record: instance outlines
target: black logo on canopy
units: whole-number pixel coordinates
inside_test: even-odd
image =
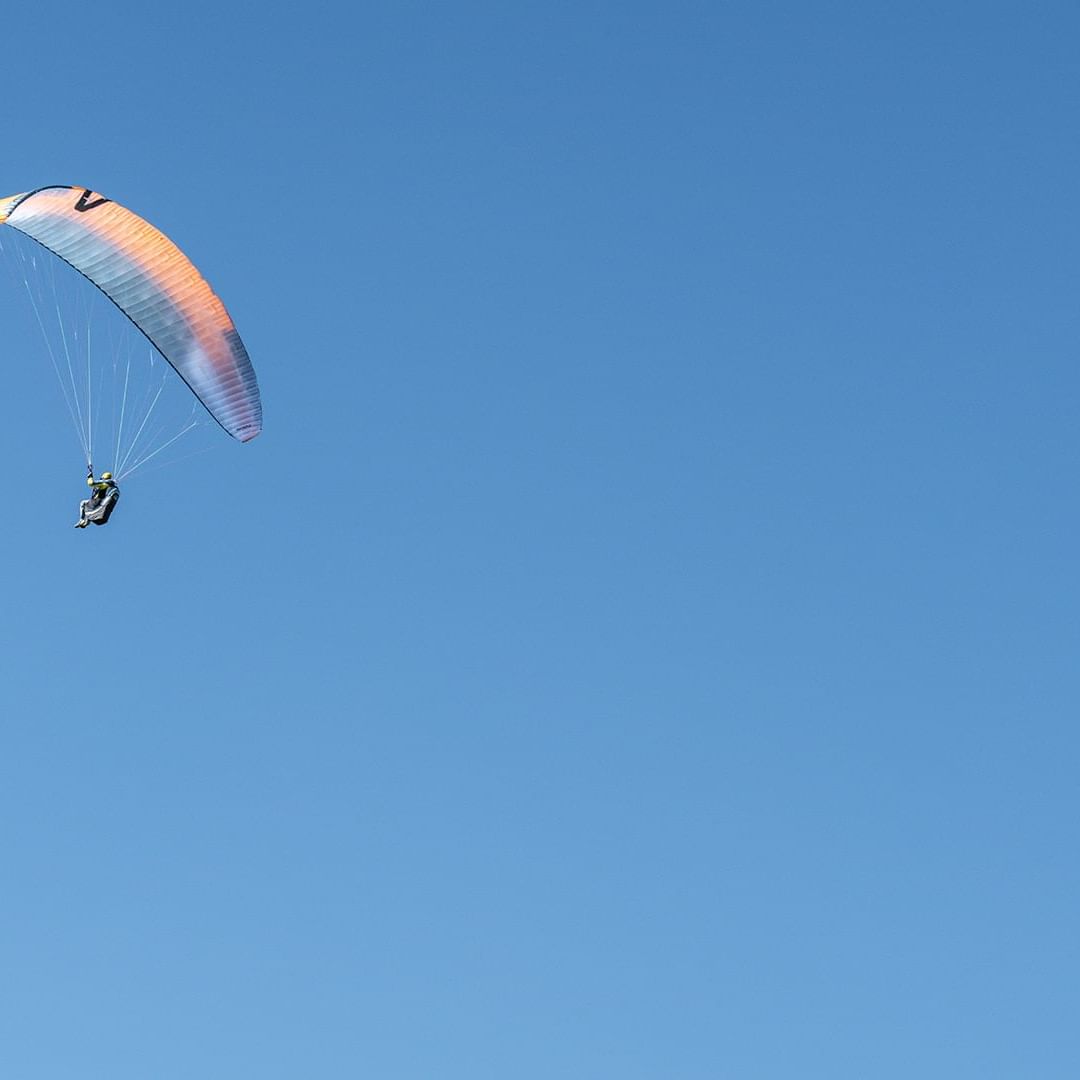
[[[84,189],[75,205],[74,209],[78,212],[84,212],[111,201],[105,197],[98,196],[90,202],[93,193],[88,189]]]

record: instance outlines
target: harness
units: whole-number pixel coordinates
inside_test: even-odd
[[[114,481],[98,481],[92,485],[91,504],[94,507],[99,506],[106,501],[112,491],[118,490],[117,486]]]

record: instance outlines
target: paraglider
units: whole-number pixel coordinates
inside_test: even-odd
[[[75,528],[85,528],[88,524],[103,525],[108,523],[120,494],[119,489],[110,471],[102,472],[100,480],[95,480],[93,467],[88,465],[87,484],[91,489],[91,497],[80,502],[80,518],[75,524]]]
[[[138,215],[91,189],[69,186],[48,186],[0,199],[0,223],[32,239],[95,286],[153,346],[154,353],[165,359],[205,411],[226,433],[243,443],[255,438],[262,429],[262,406],[256,378],[248,353],[224,304],[186,255],[165,235]],[[93,492],[78,527],[108,521],[120,492],[110,472],[95,481],[91,461],[95,419],[103,409],[99,400],[90,406],[90,395],[107,391],[105,373],[91,372],[90,326],[86,327],[86,373],[78,376],[69,350],[78,332],[66,329],[61,316],[62,349],[52,360],[83,447]],[[147,423],[162,391],[147,391],[148,411],[141,424],[131,416],[137,397],[133,387],[139,365],[129,359],[126,370],[114,360],[113,415],[123,433],[125,423],[138,429],[125,458],[121,435],[117,434],[114,467],[119,481],[199,422],[197,418],[175,435],[155,433],[164,444],[151,450],[144,445],[154,427]],[[34,306],[43,334],[48,319]],[[99,346],[93,362],[104,363]],[[50,276],[58,272],[49,264]]]

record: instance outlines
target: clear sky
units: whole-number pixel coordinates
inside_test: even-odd
[[[144,214],[188,251],[229,304],[264,390],[265,434],[131,482],[109,527],[73,530],[85,466],[18,292],[0,296],[0,427],[7,487],[0,744],[0,1075],[11,1080],[432,1080],[1072,1078],[1078,1075],[1078,470],[1080,9],[1073,3],[752,2],[228,5],[22,5],[4,20],[2,195],[56,182],[87,185]]]

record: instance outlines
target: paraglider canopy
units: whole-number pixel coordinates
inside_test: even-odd
[[[27,235],[84,275],[121,310],[172,366],[221,427],[243,443],[256,437],[262,429],[262,409],[256,378],[245,347],[222,301],[184,253],[160,231],[126,208],[84,187],[48,186],[0,200],[0,221]]]

